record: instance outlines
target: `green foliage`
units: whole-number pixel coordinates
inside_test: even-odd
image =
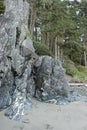
[[[73,77],[74,81],[81,82],[87,82],[87,71],[77,71],[77,72]]]
[[[77,65],[76,67],[78,70],[79,71],[87,71],[86,69],[87,68],[81,65]]]
[[[85,31],[87,35],[87,13],[87,11],[86,7],[87,3],[86,1],[84,2],[78,2],[78,0],[72,0],[74,1],[66,0],[35,0],[35,2],[32,1],[34,0],[30,0],[30,4],[33,5],[36,12],[35,30],[34,37],[37,42],[38,38],[38,27],[40,30],[40,38],[43,43],[42,45],[38,43],[37,45],[39,49],[37,49],[35,50],[38,50],[38,54],[39,54],[39,50],[41,54],[41,46],[44,44],[48,46],[53,53],[55,53],[55,50],[58,51],[58,49],[55,49],[55,43],[57,37],[57,42],[60,49],[61,50],[59,50],[61,54],[59,54],[59,56],[62,54],[61,58],[62,57],[66,56],[76,64],[85,65],[84,59],[85,59],[84,51],[86,52],[87,50],[85,46],[84,48],[84,44],[86,41],[87,36],[85,35]],[[73,72],[73,67],[69,66],[66,66],[67,73],[72,75],[73,77],[79,71],[80,71],[77,66]],[[62,39],[62,42],[59,40],[60,39]],[[87,44],[86,45],[87,47]],[[42,52],[43,54],[43,51]]]
[[[77,71],[72,69],[71,68],[71,67],[67,65],[66,69],[65,67],[66,71],[66,74],[71,76],[74,77],[74,75],[78,74],[77,73]]]
[[[0,14],[4,12],[4,0],[0,0]]]
[[[66,61],[63,66],[64,66],[65,70],[66,70],[66,74],[72,76],[73,80],[73,82],[87,82],[87,68],[83,66],[79,65],[75,65],[72,61],[68,60],[66,60]]]
[[[86,82],[87,82],[87,67],[82,66],[80,65],[75,66],[77,67],[78,71],[74,77],[81,80],[81,81]]]
[[[64,64],[63,67],[65,68],[66,72],[66,74],[72,76],[73,78],[75,74],[76,75],[78,71],[77,68],[76,68],[74,63],[70,60],[66,59]]]
[[[75,63],[78,64],[82,64],[83,61],[84,49],[83,45],[80,44],[73,41],[67,41],[66,43],[61,46],[64,51],[63,51],[65,56],[66,54],[70,59],[71,60]]]
[[[50,51],[47,46],[39,42],[35,41],[34,40],[33,44],[37,54],[40,56],[44,55],[48,55],[53,57],[53,55]]]
[[[29,32],[26,32],[25,37],[26,40],[29,36]]]

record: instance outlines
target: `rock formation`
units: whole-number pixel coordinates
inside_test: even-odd
[[[0,18],[0,109],[2,109],[7,107],[10,105],[11,105],[10,110],[10,119],[13,113],[11,112],[17,113],[17,112],[19,108],[21,109],[20,112],[22,112],[26,103],[26,95],[27,91],[26,90],[28,83],[28,79],[30,79],[31,71],[31,65],[29,61],[29,60],[31,57],[31,56],[35,51],[32,44],[32,40],[30,39],[28,27],[29,6],[28,2],[23,0],[6,0],[4,1],[5,5],[5,13]],[[17,101],[18,103],[18,104],[16,103]]]
[[[34,71],[34,75],[36,87],[36,95],[35,93],[36,98],[40,100],[45,101],[57,98],[58,96],[67,97],[68,95],[68,84],[65,78],[65,72],[61,65],[60,61],[56,60],[51,57],[47,56],[44,56],[40,57],[35,61],[33,69]]]
[[[0,17],[0,109],[8,108],[5,114],[5,115],[9,116],[10,119],[20,119],[21,115],[22,115],[24,110],[31,107],[31,101],[30,101],[33,96],[37,98],[38,100],[47,102],[46,101],[54,99],[59,99],[60,97],[65,98],[69,95],[68,92],[68,86],[67,82],[65,78],[65,73],[59,61],[58,60],[54,60],[52,57],[46,56],[39,57],[34,63],[31,56],[35,55],[35,50],[35,48],[34,50],[33,45],[28,28],[29,5],[26,0],[5,0],[5,13],[1,16]]]

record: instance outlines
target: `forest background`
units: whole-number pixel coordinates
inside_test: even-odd
[[[30,36],[33,41],[34,46],[38,55],[49,55],[55,58],[55,59],[59,59],[61,62],[66,71],[66,74],[72,77],[72,82],[87,82],[87,1],[85,0],[77,1],[79,0],[72,0],[74,1],[66,0],[28,0],[30,4],[29,15],[29,26],[30,34],[26,34],[26,37],[30,35]],[[5,9],[4,4],[4,0],[0,0],[0,16],[3,15]]]

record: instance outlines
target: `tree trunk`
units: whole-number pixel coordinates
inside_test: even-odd
[[[58,57],[57,52],[57,45],[55,41],[55,59],[59,58]]]
[[[32,40],[33,38],[33,34],[35,25],[36,19],[36,12],[37,12],[32,6],[31,11],[30,24],[30,36]]]
[[[85,68],[87,65],[87,60],[86,51],[84,51],[84,62]]]

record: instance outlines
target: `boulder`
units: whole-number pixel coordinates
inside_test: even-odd
[[[35,97],[36,95],[37,99],[44,101],[52,99],[54,99],[60,96],[65,97],[69,96],[68,95],[68,84],[66,79],[65,78],[65,72],[61,65],[60,61],[58,60],[53,59],[52,57],[46,56],[41,56],[43,57],[39,57],[34,64],[34,71],[33,69],[34,76],[36,87],[36,92]]]
[[[24,57],[30,57],[33,53],[34,55],[35,50],[33,46],[32,40],[29,38],[28,38],[24,40],[21,46],[21,55]]]

